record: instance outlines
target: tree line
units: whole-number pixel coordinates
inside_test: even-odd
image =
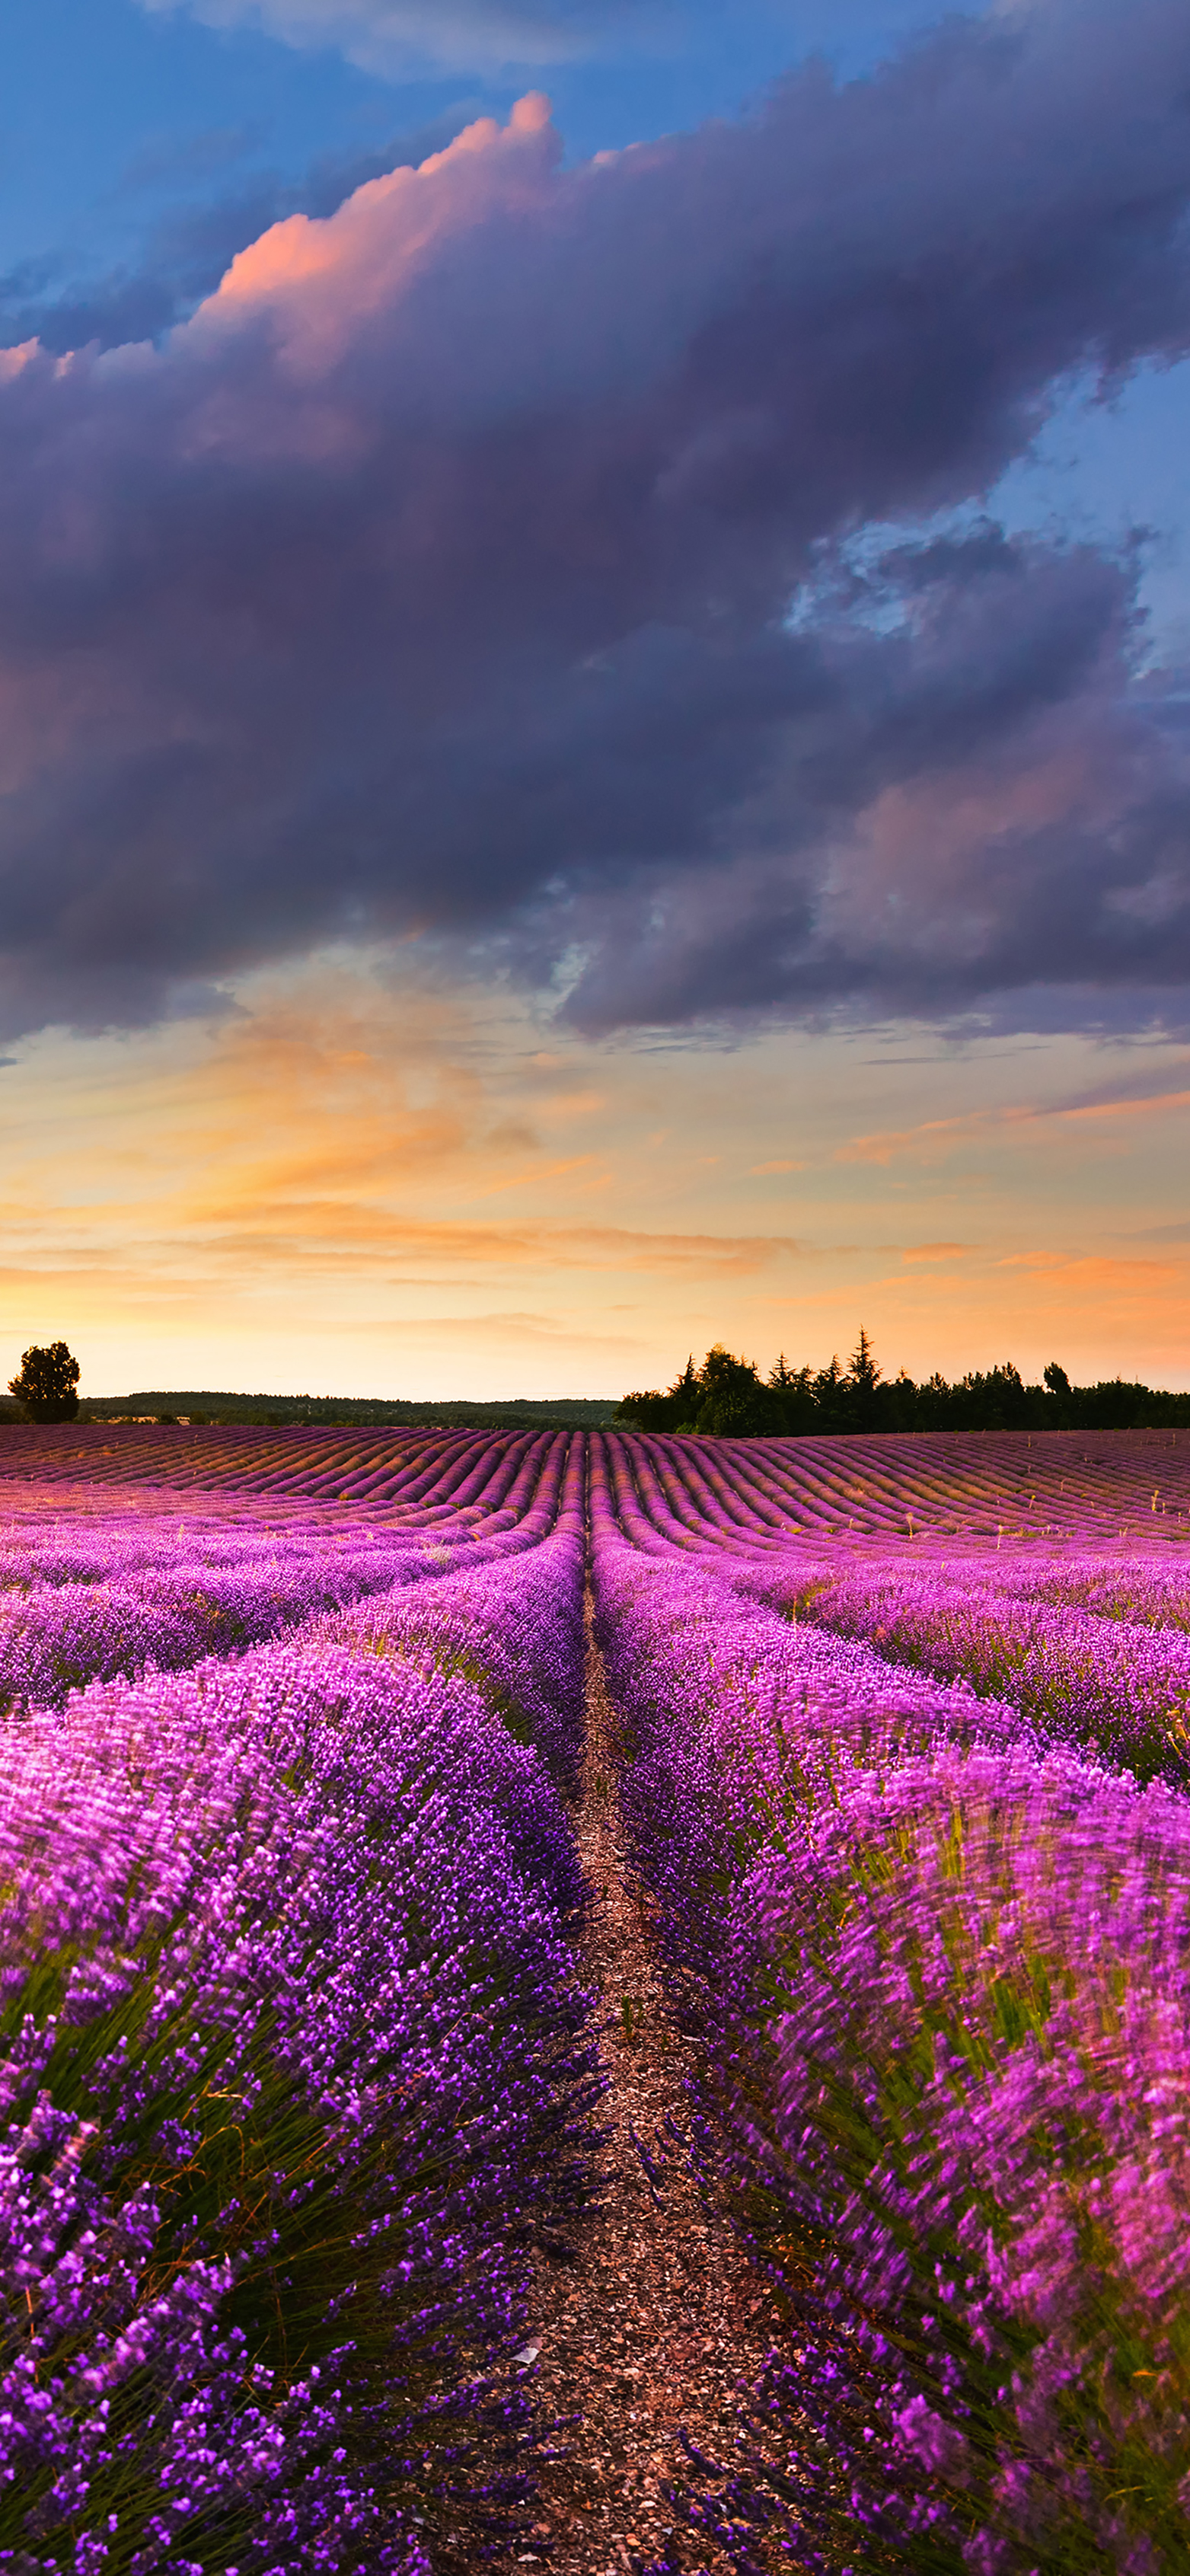
[[[78,1390],[80,1366],[63,1340],[25,1350],[18,1374],[8,1382],[11,1406],[0,1397],[0,1422],[147,1421],[168,1425],[184,1421],[190,1426],[216,1424],[339,1426],[439,1425],[444,1427],[533,1428],[600,1427],[616,1418],[614,1398],[497,1399],[487,1404],[463,1399],[431,1403],[420,1399],[253,1395],[224,1392],[141,1391],[124,1398],[93,1399],[81,1408]]]
[[[755,1364],[715,1344],[699,1369],[691,1358],[669,1389],[629,1393],[622,1400],[616,1420],[631,1428],[732,1437],[960,1430],[1157,1428],[1190,1427],[1190,1393],[1172,1393],[1118,1378],[1074,1386],[1059,1362],[1048,1363],[1040,1384],[1025,1384],[1011,1360],[950,1383],[938,1372],[919,1384],[904,1370],[886,1379],[863,1329],[845,1368],[836,1355],[825,1369],[791,1368],[783,1353],[764,1379]]]

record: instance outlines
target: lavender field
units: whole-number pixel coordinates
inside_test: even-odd
[[[6,1432],[0,1458],[0,1869],[4,1886],[0,2567],[86,2576],[95,2571],[435,2571],[546,2558],[534,2516],[542,2461],[566,2439],[535,2390],[534,2285],[544,2252],[563,2260],[599,2208],[609,2003],[584,1971],[583,1800],[610,1796],[688,2065],[683,2118],[635,2142],[654,2202],[691,2166],[775,2300],[769,2360],[740,2392],[730,2449],[671,2445],[666,2525],[556,2566],[943,2571],[1174,2571],[1190,2564],[1190,1443],[1171,1433],[715,1442],[641,1435],[92,1427]],[[615,1707],[618,1779],[591,1783],[583,1739],[593,1654]]]

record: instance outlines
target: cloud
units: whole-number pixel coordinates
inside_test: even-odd
[[[1023,21],[955,22],[876,76],[840,89],[820,67],[788,81],[751,117],[566,169],[543,101],[526,99],[505,128],[483,119],[420,167],[370,179],[324,219],[296,211],[238,251],[216,291],[163,340],[62,357],[30,345],[0,358],[0,1030],[144,1021],[245,967],[328,940],[417,940],[444,965],[533,982],[587,1030],[774,1015],[983,1013],[999,1025],[1183,1015],[1190,967],[1190,691],[1174,675],[1137,677],[1133,566],[1095,549],[1007,538],[971,510],[1077,371],[1111,382],[1142,358],[1190,349],[1190,21],[1175,0],[1057,0]]]
[[[296,181],[268,168],[251,170],[225,195],[196,202],[190,193],[196,179],[250,150],[257,139],[249,129],[172,139],[147,148],[125,173],[120,193],[132,197],[140,187],[173,185],[183,200],[155,218],[134,256],[98,275],[75,273],[54,258],[26,261],[0,278],[0,337],[16,344],[35,337],[56,356],[94,345],[101,350],[164,335],[216,289],[232,260],[265,231],[299,213],[324,219],[367,182],[441,152],[476,114],[476,101],[466,99],[367,150],[320,154]]]
[[[426,65],[544,67],[601,53],[609,43],[644,42],[675,13],[655,0],[140,0],[152,14],[166,14],[182,8],[211,27],[249,26],[302,49],[335,48],[367,71],[395,77]]]
[[[878,1131],[854,1138],[834,1152],[835,1162],[886,1165],[904,1152],[947,1153],[957,1144],[1006,1130],[1015,1131],[1054,1124],[1148,1119],[1157,1113],[1190,1109],[1190,1090],[1149,1088],[1114,1096],[1073,1102],[1010,1104],[966,1112],[943,1119],[931,1119],[905,1130]]]
[[[1141,1259],[1124,1259],[1098,1255],[1074,1256],[1055,1251],[1039,1250],[1031,1253],[1007,1257],[998,1264],[998,1268],[1021,1270],[1056,1283],[1095,1287],[1134,1286],[1144,1290],[1150,1283],[1178,1281],[1182,1274],[1176,1265]]]

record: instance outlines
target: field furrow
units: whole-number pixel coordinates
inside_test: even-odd
[[[299,2576],[466,2576],[477,2567],[764,2576],[790,2564],[864,2576],[1178,2576],[1190,2548],[1190,1447],[1170,1433],[723,1441],[622,1433],[144,1427],[6,1433],[0,1452],[0,1865],[3,1911],[0,2562],[39,2576]]]

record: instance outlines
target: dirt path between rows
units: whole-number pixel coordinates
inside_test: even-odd
[[[579,2225],[571,2264],[540,2258],[532,2341],[541,2348],[532,2370],[541,2415],[569,2417],[562,2456],[543,2465],[536,2531],[517,2552],[521,2564],[551,2566],[559,2576],[616,2576],[659,2555],[676,2523],[662,2488],[683,2469],[679,2430],[714,2460],[730,2460],[734,2450],[733,2396],[742,2381],[754,2384],[776,2337],[774,2304],[738,2249],[725,2215],[704,2208],[692,2179],[672,2160],[656,2206],[631,2131],[652,2155],[668,2114],[685,2129],[683,2082],[689,2048],[667,2017],[652,1931],[628,1875],[616,1788],[616,1722],[591,1630],[588,1601],[586,1754],[575,1824],[582,1864],[595,1893],[583,1946],[584,1972],[601,1993],[610,2026],[602,2043],[612,2087],[600,2115],[611,2134],[602,2159],[602,2198]],[[693,2569],[726,2566],[677,2526],[675,2564]]]

